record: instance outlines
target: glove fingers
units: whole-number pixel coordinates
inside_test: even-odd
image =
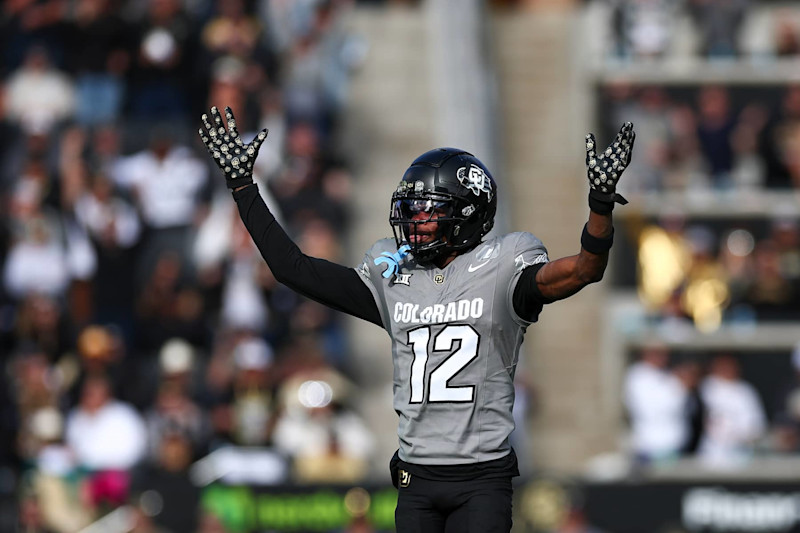
[[[595,164],[596,154],[596,141],[594,135],[591,133],[587,134],[585,141],[586,143],[586,164],[591,168],[593,168]]]
[[[208,114],[204,113],[203,113],[201,117],[201,119],[205,128],[213,138],[214,135],[215,137],[216,131],[214,127],[213,128],[209,120]]]
[[[621,159],[626,167],[629,164],[635,138],[635,132],[629,130],[626,135],[623,141],[624,145],[624,150]]]
[[[243,142],[241,142],[236,124],[236,120],[234,116],[231,108],[226,106],[225,111],[228,129],[228,131],[232,140],[241,146]]]
[[[248,149],[248,155],[250,155],[252,159],[255,159],[259,151],[261,146],[266,139],[268,135],[268,130],[265,128],[260,131],[251,143],[250,148],[252,148],[252,154],[250,149]]]
[[[216,131],[209,122],[207,114],[203,114],[201,118],[205,128],[199,128],[198,132],[209,153],[213,158],[216,164],[222,169],[224,165],[221,159],[221,155],[218,147],[221,142]]]
[[[218,134],[223,135],[226,133],[219,111],[217,107],[213,106],[211,109],[211,115],[214,121],[215,128]]]
[[[205,145],[209,152],[213,153],[214,149],[213,142],[203,128],[200,128],[198,131],[200,137],[204,145]]]

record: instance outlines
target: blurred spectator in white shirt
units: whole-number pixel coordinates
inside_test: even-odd
[[[294,459],[294,481],[309,483],[320,483],[329,482],[342,483],[359,482],[366,474],[368,460],[375,446],[375,437],[362,418],[345,404],[349,384],[345,378],[332,369],[323,365],[299,370],[283,382],[279,393],[283,410],[275,428],[273,442],[278,449]]]
[[[724,468],[741,465],[753,452],[758,440],[766,434],[766,420],[762,403],[754,387],[740,378],[740,369],[738,361],[730,355],[725,354],[715,357],[711,364],[708,375],[701,385],[702,398],[707,410],[707,420],[705,432],[700,444],[699,452],[701,457],[709,466]]]
[[[15,298],[21,299],[30,294],[38,293],[54,296],[61,296],[67,289],[70,279],[67,251],[58,235],[58,225],[50,218],[41,215],[32,217],[24,221],[21,238],[10,247],[3,272],[3,280],[6,291]]]
[[[63,73],[54,68],[51,64],[46,48],[34,46],[27,51],[23,65],[10,76],[6,85],[5,109],[9,118],[20,125],[26,133],[45,134],[49,132],[61,121],[73,115],[76,106],[73,82]]]
[[[682,13],[682,3],[669,0],[612,0],[619,36],[618,51],[624,58],[643,59],[652,59],[661,58],[668,54],[673,43],[673,37],[678,20]]]
[[[84,381],[79,405],[70,412],[66,422],[65,439],[81,466],[92,472],[89,482],[90,497],[95,504],[105,501],[114,504],[120,504],[126,500],[129,486],[129,470],[143,458],[146,452],[147,442],[146,426],[138,412],[130,405],[113,398],[108,378],[92,375]]]
[[[153,130],[149,147],[121,160],[114,170],[116,183],[124,189],[131,190],[135,196],[146,224],[151,228],[160,229],[193,224],[200,204],[199,195],[208,182],[208,168],[194,153],[189,147],[176,143],[173,134],[164,127],[159,127]]]
[[[640,360],[629,367],[624,384],[624,403],[630,418],[631,436],[631,447],[637,459],[646,462],[662,460],[677,457],[686,440],[687,434],[685,419],[686,392],[677,377],[668,370],[669,354],[665,345],[652,344],[643,348]]]
[[[137,285],[143,283],[154,267],[158,258],[166,251],[179,253],[183,265],[188,265],[190,241],[194,228],[206,216],[206,202],[204,195],[208,190],[208,168],[188,146],[177,143],[173,131],[167,126],[159,126],[152,131],[148,148],[120,160],[113,170],[115,183],[124,190],[129,190],[135,198],[146,229],[137,270]]]

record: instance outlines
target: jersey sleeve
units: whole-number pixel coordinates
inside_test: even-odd
[[[508,303],[511,312],[519,324],[526,326],[538,320],[538,316],[543,307],[544,302],[537,297],[538,293],[535,286],[531,281],[537,270],[550,261],[546,248],[540,239],[526,232],[512,234],[516,239],[513,249],[514,272],[509,286]]]
[[[354,269],[359,277],[369,290],[373,297],[380,314],[383,327],[388,327],[387,314],[385,302],[384,285],[381,281],[382,275],[378,266],[387,248],[386,243],[387,240],[377,241],[365,254],[362,262]]]

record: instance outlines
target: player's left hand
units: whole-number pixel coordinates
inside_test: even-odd
[[[589,202],[592,210],[604,214],[610,213],[615,202],[623,205],[628,203],[626,199],[616,192],[617,183],[625,169],[629,165],[635,138],[632,122],[626,122],[622,127],[614,140],[604,151],[597,155],[596,150],[597,143],[593,134],[589,133],[586,137],[586,162],[590,187]]]
[[[246,145],[243,143],[236,126],[236,120],[230,107],[225,108],[227,124],[227,131],[223,123],[219,110],[213,106],[210,111],[214,124],[212,125],[207,114],[201,116],[204,127],[199,129],[199,135],[216,163],[224,173],[228,188],[233,189],[253,183],[253,165],[263,142],[267,138],[268,130],[264,129],[259,132],[252,142]]]

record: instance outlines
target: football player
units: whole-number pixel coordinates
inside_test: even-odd
[[[203,115],[200,136],[225,176],[244,223],[276,278],[298,293],[384,328],[392,339],[394,407],[399,416],[399,449],[389,464],[393,481],[399,490],[395,519],[399,532],[508,532],[511,527],[512,477],[518,475],[516,456],[508,441],[513,428],[514,374],[525,329],[536,320],[544,305],[570,296],[603,276],[613,239],[612,212],[615,203],[627,203],[616,191],[617,182],[630,161],[635,135],[631,123],[625,123],[608,149],[598,152],[592,134],[586,136],[586,160],[589,182],[589,216],[581,236],[580,253],[551,261],[542,242],[530,233],[520,232],[484,239],[493,226],[497,203],[497,186],[488,169],[472,154],[453,148],[437,148],[418,157],[406,171],[392,195],[389,220],[395,236],[375,243],[358,266],[351,268],[304,255],[282,229],[261,198],[252,178],[253,163],[268,132],[263,129],[249,145],[241,141],[231,109],[226,107],[226,121],[216,108]]]

